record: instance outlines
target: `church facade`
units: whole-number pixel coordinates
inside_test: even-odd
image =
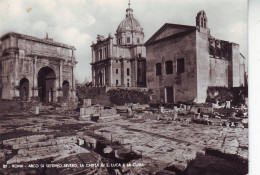
[[[77,62],[74,55],[75,47],[55,42],[47,36],[43,39],[17,33],[8,33],[1,37],[0,66],[1,75],[0,80],[0,91],[1,99],[11,100],[12,99],[19,99],[22,101],[39,100],[43,102],[63,102],[74,101],[76,100],[75,81],[74,70]]]
[[[126,16],[124,20],[120,23],[117,29],[114,37],[110,35],[106,38],[100,35],[97,36],[97,41],[91,45],[92,51],[92,82],[94,87],[146,87],[146,50],[144,44],[144,36],[143,29],[137,19],[134,18],[133,13],[133,9],[129,6],[126,10]]]
[[[152,100],[168,103],[181,102],[188,102],[205,103],[207,96],[207,91],[208,87],[237,87],[246,86],[247,82],[247,61],[244,56],[240,53],[238,44],[218,39],[211,36],[210,31],[207,24],[208,20],[204,11],[200,11],[196,17],[196,26],[191,26],[165,23],[145,44],[147,53],[146,59],[147,61],[146,67],[147,83],[147,87],[153,91]]]

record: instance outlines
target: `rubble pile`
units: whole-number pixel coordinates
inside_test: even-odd
[[[101,162],[123,162],[133,166],[126,167],[108,168],[106,173],[139,174],[151,172],[159,174],[176,174],[188,171],[190,164],[195,167],[200,165],[195,160],[199,158],[206,159],[209,153],[211,157],[213,152],[218,152],[222,160],[234,156],[239,160],[248,161],[248,114],[246,105],[235,106],[229,101],[222,103],[216,102],[212,104],[196,104],[180,103],[168,105],[156,104],[149,105],[145,104],[140,104],[126,103],[122,106],[107,107],[97,104],[92,104],[92,99],[84,99],[79,112],[68,110],[65,104],[59,106],[45,105],[41,106],[37,105],[31,107],[31,111],[27,112],[26,115],[11,115],[0,118],[3,122],[0,126],[4,128],[1,138],[3,151],[0,151],[0,161],[9,165],[14,164],[47,160],[53,163],[60,163],[72,160],[81,163],[81,161],[87,162],[90,160]],[[55,170],[52,169],[44,172],[51,174],[60,174]],[[85,172],[99,173],[100,169],[90,169]],[[69,173],[71,169],[65,168],[62,173]],[[58,107],[62,112],[53,114]],[[85,171],[85,169],[78,169],[77,171]],[[15,136],[9,133],[17,134]]]
[[[80,119],[84,120],[89,119],[93,119],[91,120],[96,121],[100,118],[113,117],[118,117],[121,115],[118,115],[116,109],[110,107],[106,107],[99,105],[92,105],[91,100],[92,99],[84,99],[84,103],[82,107],[81,109],[80,107]]]

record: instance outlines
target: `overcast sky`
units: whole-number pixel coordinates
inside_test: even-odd
[[[54,39],[54,41],[65,43],[76,47],[76,55],[78,63],[76,69],[76,77],[80,82],[84,81],[86,77],[91,78],[91,50],[90,46],[92,41],[96,41],[97,33],[107,37],[109,33],[114,35],[118,25],[125,17],[128,0],[0,0],[0,36],[8,32],[16,32],[33,36],[44,38],[48,31],[49,37]],[[240,52],[247,57],[247,0],[131,0],[131,6],[134,10],[133,15],[140,23],[144,30],[146,42],[164,23],[171,23],[189,25],[195,25],[195,18],[197,13],[202,9],[206,12],[208,19],[208,25],[211,30],[211,34],[217,38],[240,44]]]

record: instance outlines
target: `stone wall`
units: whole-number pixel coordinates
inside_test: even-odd
[[[21,106],[20,101],[10,100],[0,100],[0,117],[1,115],[1,114],[5,113],[14,112],[20,112],[21,110]]]
[[[209,86],[215,86],[228,87],[228,69],[229,61],[221,59],[211,58],[209,58],[209,62],[210,68],[209,77],[210,79],[208,87]]]
[[[209,62],[210,60],[208,50],[208,35],[197,31],[196,34],[196,45],[197,63],[197,97],[196,102],[199,103],[204,103],[206,99],[207,95],[207,89],[209,82],[210,78],[209,77],[210,67]]]
[[[192,33],[186,34],[174,39],[168,40],[155,44],[147,46],[147,71],[146,69],[147,77],[147,87],[153,90],[152,100],[157,101],[165,102],[165,87],[174,87],[174,102],[183,101],[193,101],[196,96],[196,86],[197,80],[196,69],[196,51],[195,47],[196,43],[196,33],[194,32]],[[177,59],[184,58],[185,66],[184,64],[185,70],[183,73],[177,73]],[[173,61],[173,74],[165,74],[165,61]],[[156,76],[155,63],[161,63],[162,67],[162,75]]]

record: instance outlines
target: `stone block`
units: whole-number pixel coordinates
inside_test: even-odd
[[[85,114],[85,109],[84,108],[80,108],[80,116],[84,116]]]
[[[164,113],[164,107],[162,106],[159,107],[159,112]]]
[[[35,109],[35,114],[39,114],[39,108],[40,110],[39,106],[36,106]]]
[[[231,101],[226,101],[226,108],[230,109],[231,107]]]
[[[93,149],[95,149],[97,144],[97,140],[95,138],[88,136],[83,136],[83,140],[84,139],[86,143],[90,143],[91,144]]]
[[[90,99],[84,99],[83,105],[85,106],[83,107],[90,107],[92,104],[92,100]]]
[[[80,146],[84,145],[85,142],[83,141],[85,140],[79,139],[78,140],[78,145]]]

